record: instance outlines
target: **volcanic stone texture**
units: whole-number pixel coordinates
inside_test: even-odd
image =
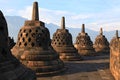
[[[13,56],[11,52],[8,43],[9,45],[8,40],[8,30],[6,21],[2,12],[0,10],[0,38],[1,36],[0,45],[0,80],[36,80],[36,76],[34,72],[31,70],[27,68],[23,65]],[[15,51],[14,53],[16,53]]]
[[[60,60],[61,59],[64,61],[70,61],[81,60],[81,56],[79,55],[77,50],[76,49],[73,45],[72,40],[72,36],[69,32],[68,29],[65,29],[65,19],[66,18],[62,17],[61,24],[61,29],[57,29],[57,30],[54,34],[53,36],[52,43],[51,43],[53,48],[57,51],[55,52],[58,52],[60,56]]]
[[[80,32],[76,38],[76,42],[74,46],[75,46],[78,51],[79,54],[84,56],[95,55],[95,51],[93,47],[93,43],[90,38],[90,36],[86,33],[85,32],[85,26],[86,25],[82,24],[82,28],[81,33]]]
[[[51,48],[50,41],[50,35],[49,31],[45,26],[44,22],[40,21],[39,22],[38,3],[36,2],[34,2],[33,7],[33,11],[32,20],[25,21],[25,22],[24,26],[20,29],[18,36],[18,39],[16,44],[12,50],[14,52],[18,52],[14,54],[12,54],[16,57],[25,65],[35,71],[37,76],[39,77],[40,76],[46,76],[56,74],[61,72],[65,70],[64,65],[64,63],[59,59],[59,55]]]
[[[94,44],[95,51],[98,53],[101,53],[98,55],[103,54],[109,54],[110,50],[109,45],[109,43],[106,37],[105,36],[104,34],[103,36],[103,31],[101,27],[100,32],[100,33],[96,38]]]

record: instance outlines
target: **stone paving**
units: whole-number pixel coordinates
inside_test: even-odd
[[[41,77],[36,80],[114,80],[114,79],[110,72],[109,67],[109,56],[107,55],[101,55],[103,56],[98,56],[84,57],[84,60],[82,61],[73,61],[65,62],[65,66],[67,67],[67,70],[63,73],[56,76],[46,77]]]

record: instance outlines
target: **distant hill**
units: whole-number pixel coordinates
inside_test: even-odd
[[[73,42],[75,42],[76,38],[79,32],[80,33],[81,32],[81,28],[68,28],[67,26],[66,30],[67,28],[72,35],[73,37]],[[87,29],[86,27],[85,32],[87,32],[89,36],[90,36],[92,41],[94,41],[96,37],[99,33],[100,32],[96,31],[89,29]],[[46,24],[46,27],[50,30],[51,36],[52,38],[52,34],[56,31],[56,29],[60,28],[60,27],[54,24],[50,23],[51,24]],[[115,35],[115,31],[104,31],[103,34],[105,35],[109,42]],[[120,33],[119,32],[119,34],[120,34]]]
[[[26,19],[19,16],[5,16],[6,20],[7,20],[8,26],[9,35],[12,37],[14,37],[15,41],[16,41],[18,33],[22,25],[23,27],[24,23],[24,22]]]
[[[19,16],[5,16],[6,19],[8,24],[9,35],[12,37],[14,37],[15,41],[17,40],[17,36],[20,29],[24,24],[24,21],[28,19],[23,18]],[[68,28],[67,26],[66,30],[67,28],[72,35],[73,37],[73,42],[75,42],[76,36],[77,36],[80,31],[81,33],[81,28]],[[51,23],[49,24],[45,24],[48,29],[49,29],[51,37],[52,38],[53,33],[59,28],[61,28],[59,26]],[[88,36],[89,34],[93,42],[95,39],[95,38],[99,33],[99,32],[88,29],[85,29],[85,30],[88,34]],[[115,31],[110,31],[108,32],[104,31],[104,35],[106,36],[109,41],[110,41],[113,36],[115,35]]]

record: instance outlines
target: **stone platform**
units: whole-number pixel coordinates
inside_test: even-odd
[[[65,64],[68,69],[67,71],[63,73],[56,76],[48,77],[41,77],[36,80],[115,80],[112,75],[109,69],[109,55],[102,55],[100,56],[94,56],[88,57],[84,57],[85,60],[81,61],[75,61],[65,62]]]

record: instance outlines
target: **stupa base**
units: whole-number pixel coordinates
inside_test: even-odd
[[[79,50],[78,53],[82,56],[95,56],[96,54],[97,53],[93,50]]]
[[[77,53],[76,54],[74,53],[60,53],[60,59],[64,61],[79,61],[83,60],[81,56]],[[76,55],[77,54],[79,55]]]

